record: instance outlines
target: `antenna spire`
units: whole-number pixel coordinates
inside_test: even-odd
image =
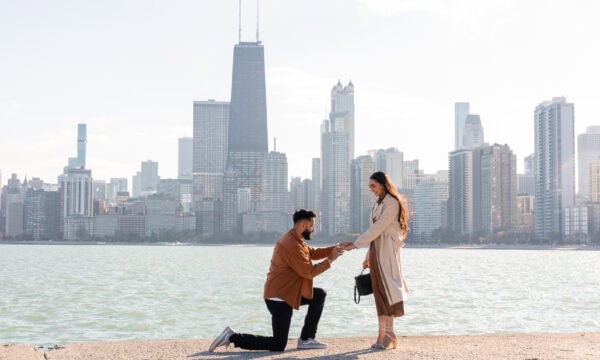
[[[238,23],[238,43],[241,43],[241,34],[242,30],[241,23],[241,0],[239,0],[239,6]]]
[[[256,30],[256,41],[258,44],[259,40],[259,2],[261,1],[257,0],[257,13]]]

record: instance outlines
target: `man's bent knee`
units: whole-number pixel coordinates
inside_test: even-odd
[[[320,288],[313,288],[313,299],[322,299],[324,300],[326,298],[327,294],[325,290]]]
[[[283,340],[276,339],[275,341],[269,350],[271,351],[275,351],[282,352],[285,350],[287,343],[287,339]]]

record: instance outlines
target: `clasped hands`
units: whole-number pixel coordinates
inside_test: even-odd
[[[337,247],[342,249],[345,251],[353,250],[358,248],[352,243],[354,242],[343,242],[337,244]]]
[[[338,243],[332,250],[329,256],[329,260],[332,261],[336,259],[344,253],[344,251],[350,250],[356,248],[353,244],[352,242],[341,242],[343,243]]]

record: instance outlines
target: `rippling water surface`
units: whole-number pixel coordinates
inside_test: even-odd
[[[269,335],[270,318],[262,299],[262,290],[272,251],[271,246],[151,246],[1,245],[0,250],[0,342],[46,345],[86,341],[104,341],[142,339],[213,338],[228,324],[238,331]],[[406,316],[396,320],[397,333],[404,335],[600,331],[600,251],[433,249],[404,249],[405,272],[411,291],[405,305]],[[328,295],[319,330],[319,336],[375,336],[377,325],[373,297],[363,297],[359,306],[353,302],[353,277],[360,272],[365,249],[344,253],[330,270],[315,278],[315,286],[326,288]],[[307,308],[295,312],[289,337],[297,337]]]

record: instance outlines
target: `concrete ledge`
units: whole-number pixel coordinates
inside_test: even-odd
[[[392,359],[516,359],[600,359],[600,332],[592,333],[558,334],[499,334],[464,336],[412,336],[399,338],[398,350],[372,351],[368,348],[374,341],[374,337],[330,338],[321,340],[330,344],[326,350],[296,350],[295,339],[290,339],[287,350],[281,353],[262,351],[247,351],[231,347],[219,347],[212,353],[206,352],[212,339],[167,340],[77,343],[58,346],[54,349],[37,349],[31,345],[0,345],[0,360],[23,360],[37,359],[58,360],[97,359],[174,359],[188,360],[209,359]]]

